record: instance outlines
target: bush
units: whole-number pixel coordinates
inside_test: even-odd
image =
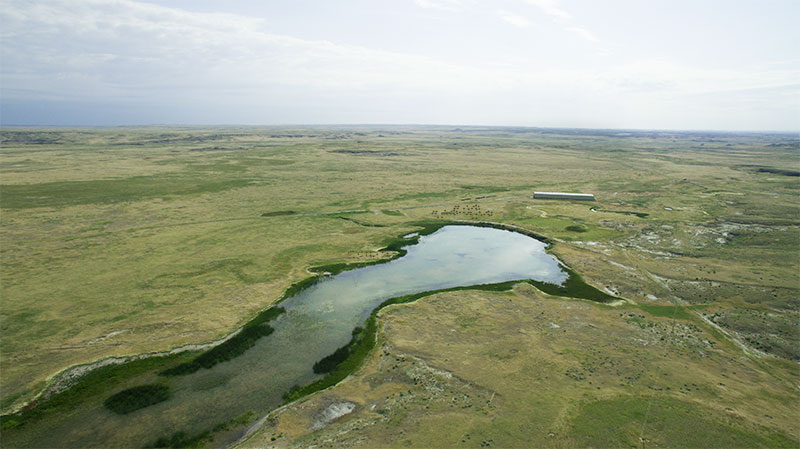
[[[127,389],[113,395],[104,401],[105,407],[118,414],[127,414],[132,412],[166,400],[170,397],[170,390],[167,385],[159,384],[148,384]]]
[[[567,231],[583,233],[583,232],[587,232],[589,230],[587,228],[581,225],[570,225],[565,228]]]

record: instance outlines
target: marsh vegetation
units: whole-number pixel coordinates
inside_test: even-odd
[[[129,388],[113,395],[104,401],[104,406],[115,413],[123,415],[146,407],[161,402],[166,401],[170,395],[170,391],[168,385],[158,384],[149,384]]]

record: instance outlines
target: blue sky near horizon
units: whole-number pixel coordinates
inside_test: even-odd
[[[304,0],[239,1],[183,0],[88,0],[40,1],[0,0],[0,125],[276,124],[367,123],[490,125],[617,128],[800,131],[800,2],[777,0],[754,1],[624,0],[343,0],[331,2]]]

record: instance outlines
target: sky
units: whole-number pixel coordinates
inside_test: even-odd
[[[177,124],[213,125],[346,124],[425,124],[650,129],[799,131],[800,123],[800,1],[792,0],[342,0],[331,1],[285,0],[255,1],[167,0],[0,0],[0,125],[51,125],[55,126]]]

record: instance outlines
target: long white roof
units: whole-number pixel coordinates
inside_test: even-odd
[[[536,191],[538,192],[534,192],[534,194],[556,195],[563,195],[584,196],[591,197],[595,196],[592,194],[582,193],[578,193],[556,192],[544,192]]]

